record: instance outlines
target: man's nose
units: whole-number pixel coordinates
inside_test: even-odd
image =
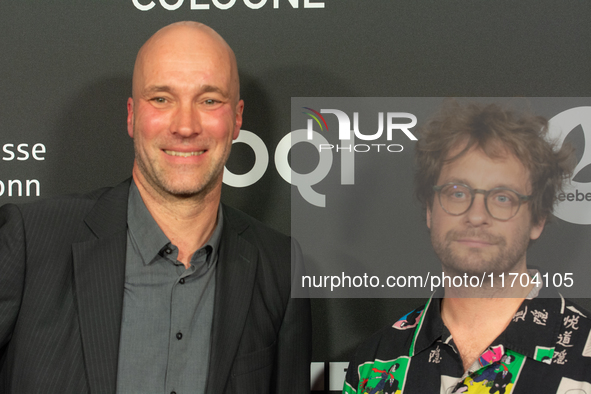
[[[480,193],[476,193],[474,200],[470,208],[466,213],[466,218],[467,222],[473,226],[479,226],[484,225],[490,223],[491,217],[486,207],[485,196]]]
[[[200,133],[201,129],[200,115],[198,110],[190,103],[181,103],[175,113],[171,123],[171,133],[184,137],[188,137]]]

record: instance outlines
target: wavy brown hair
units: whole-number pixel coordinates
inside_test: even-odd
[[[415,176],[415,193],[424,208],[432,207],[434,196],[433,186],[437,184],[442,166],[457,159],[474,147],[480,149],[493,159],[504,156],[508,151],[518,159],[530,173],[532,197],[529,201],[533,224],[538,224],[552,214],[557,195],[563,188],[564,182],[571,177],[575,162],[574,149],[565,143],[561,149],[557,149],[556,144],[547,139],[548,121],[543,117],[534,115],[528,112],[504,108],[497,104],[470,103],[463,105],[455,100],[448,100],[430,121],[420,129],[420,137],[415,147],[415,157],[417,170]],[[461,145],[465,145],[454,157],[448,157],[449,152]]]

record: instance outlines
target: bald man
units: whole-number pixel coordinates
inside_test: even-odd
[[[152,36],[138,52],[133,77],[132,97],[127,101],[127,128],[136,150],[131,179],[115,187],[101,189],[82,196],[70,196],[22,206],[8,205],[0,208],[0,392],[7,393],[300,393],[309,392],[310,334],[309,300],[290,299],[291,261],[301,260],[300,248],[292,240],[242,213],[220,203],[222,176],[232,143],[240,131],[244,104],[239,95],[239,82],[235,56],[223,38],[207,26],[193,22],[180,22],[165,27]]]

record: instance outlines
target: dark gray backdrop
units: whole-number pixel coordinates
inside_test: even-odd
[[[512,1],[435,0],[397,1],[323,0],[324,8],[306,8],[306,0],[295,1],[269,0],[259,9],[250,9],[240,0],[227,10],[218,9],[212,0],[185,0],[177,10],[166,11],[157,0],[150,11],[140,11],[131,0],[5,1],[0,6],[0,93],[0,145],[14,144],[15,160],[0,160],[0,182],[39,180],[41,198],[114,184],[130,175],[133,147],[126,133],[126,100],[130,93],[132,66],[138,48],[155,30],[171,22],[189,19],[204,22],[220,32],[235,50],[240,68],[242,95],[246,103],[243,128],[259,135],[265,142],[271,158],[266,174],[254,185],[243,188],[224,187],[224,200],[282,231],[290,233],[290,186],[278,175],[272,156],[279,140],[290,131],[290,97],[416,97],[477,96],[514,97],[589,96],[591,86],[590,3],[586,1]],[[385,324],[392,322],[422,301],[413,299],[314,299],[314,362],[345,361],[359,341]],[[227,167],[236,173],[246,172],[255,161],[251,150],[243,144],[237,144]],[[18,160],[17,144],[28,144],[28,152],[38,142],[46,146],[45,160]],[[37,196],[9,196],[6,190],[0,203],[33,201]],[[191,10],[191,3],[209,4],[209,10]],[[565,244],[579,235],[564,234]],[[11,156],[0,150],[0,158]]]

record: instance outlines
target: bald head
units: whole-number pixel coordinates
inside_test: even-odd
[[[140,190],[165,200],[190,197],[219,203],[224,165],[228,158],[233,140],[239,136],[244,104],[239,98],[239,83],[235,56],[225,41],[211,28],[195,22],[180,22],[165,27],[157,32],[143,45],[138,54],[134,68],[132,96],[127,103],[128,114],[127,121],[128,134],[133,138],[136,156],[133,173],[134,179]]]
[[[171,24],[160,29],[151,37],[146,42],[140,49],[136,58],[133,75],[132,86],[132,92],[134,99],[138,96],[140,88],[144,85],[145,80],[146,68],[152,69],[160,64],[173,60],[188,63],[197,62],[208,63],[218,68],[220,73],[227,72],[229,92],[234,102],[239,102],[239,80],[236,59],[233,51],[222,37],[211,28],[201,23],[190,21],[183,21]]]

